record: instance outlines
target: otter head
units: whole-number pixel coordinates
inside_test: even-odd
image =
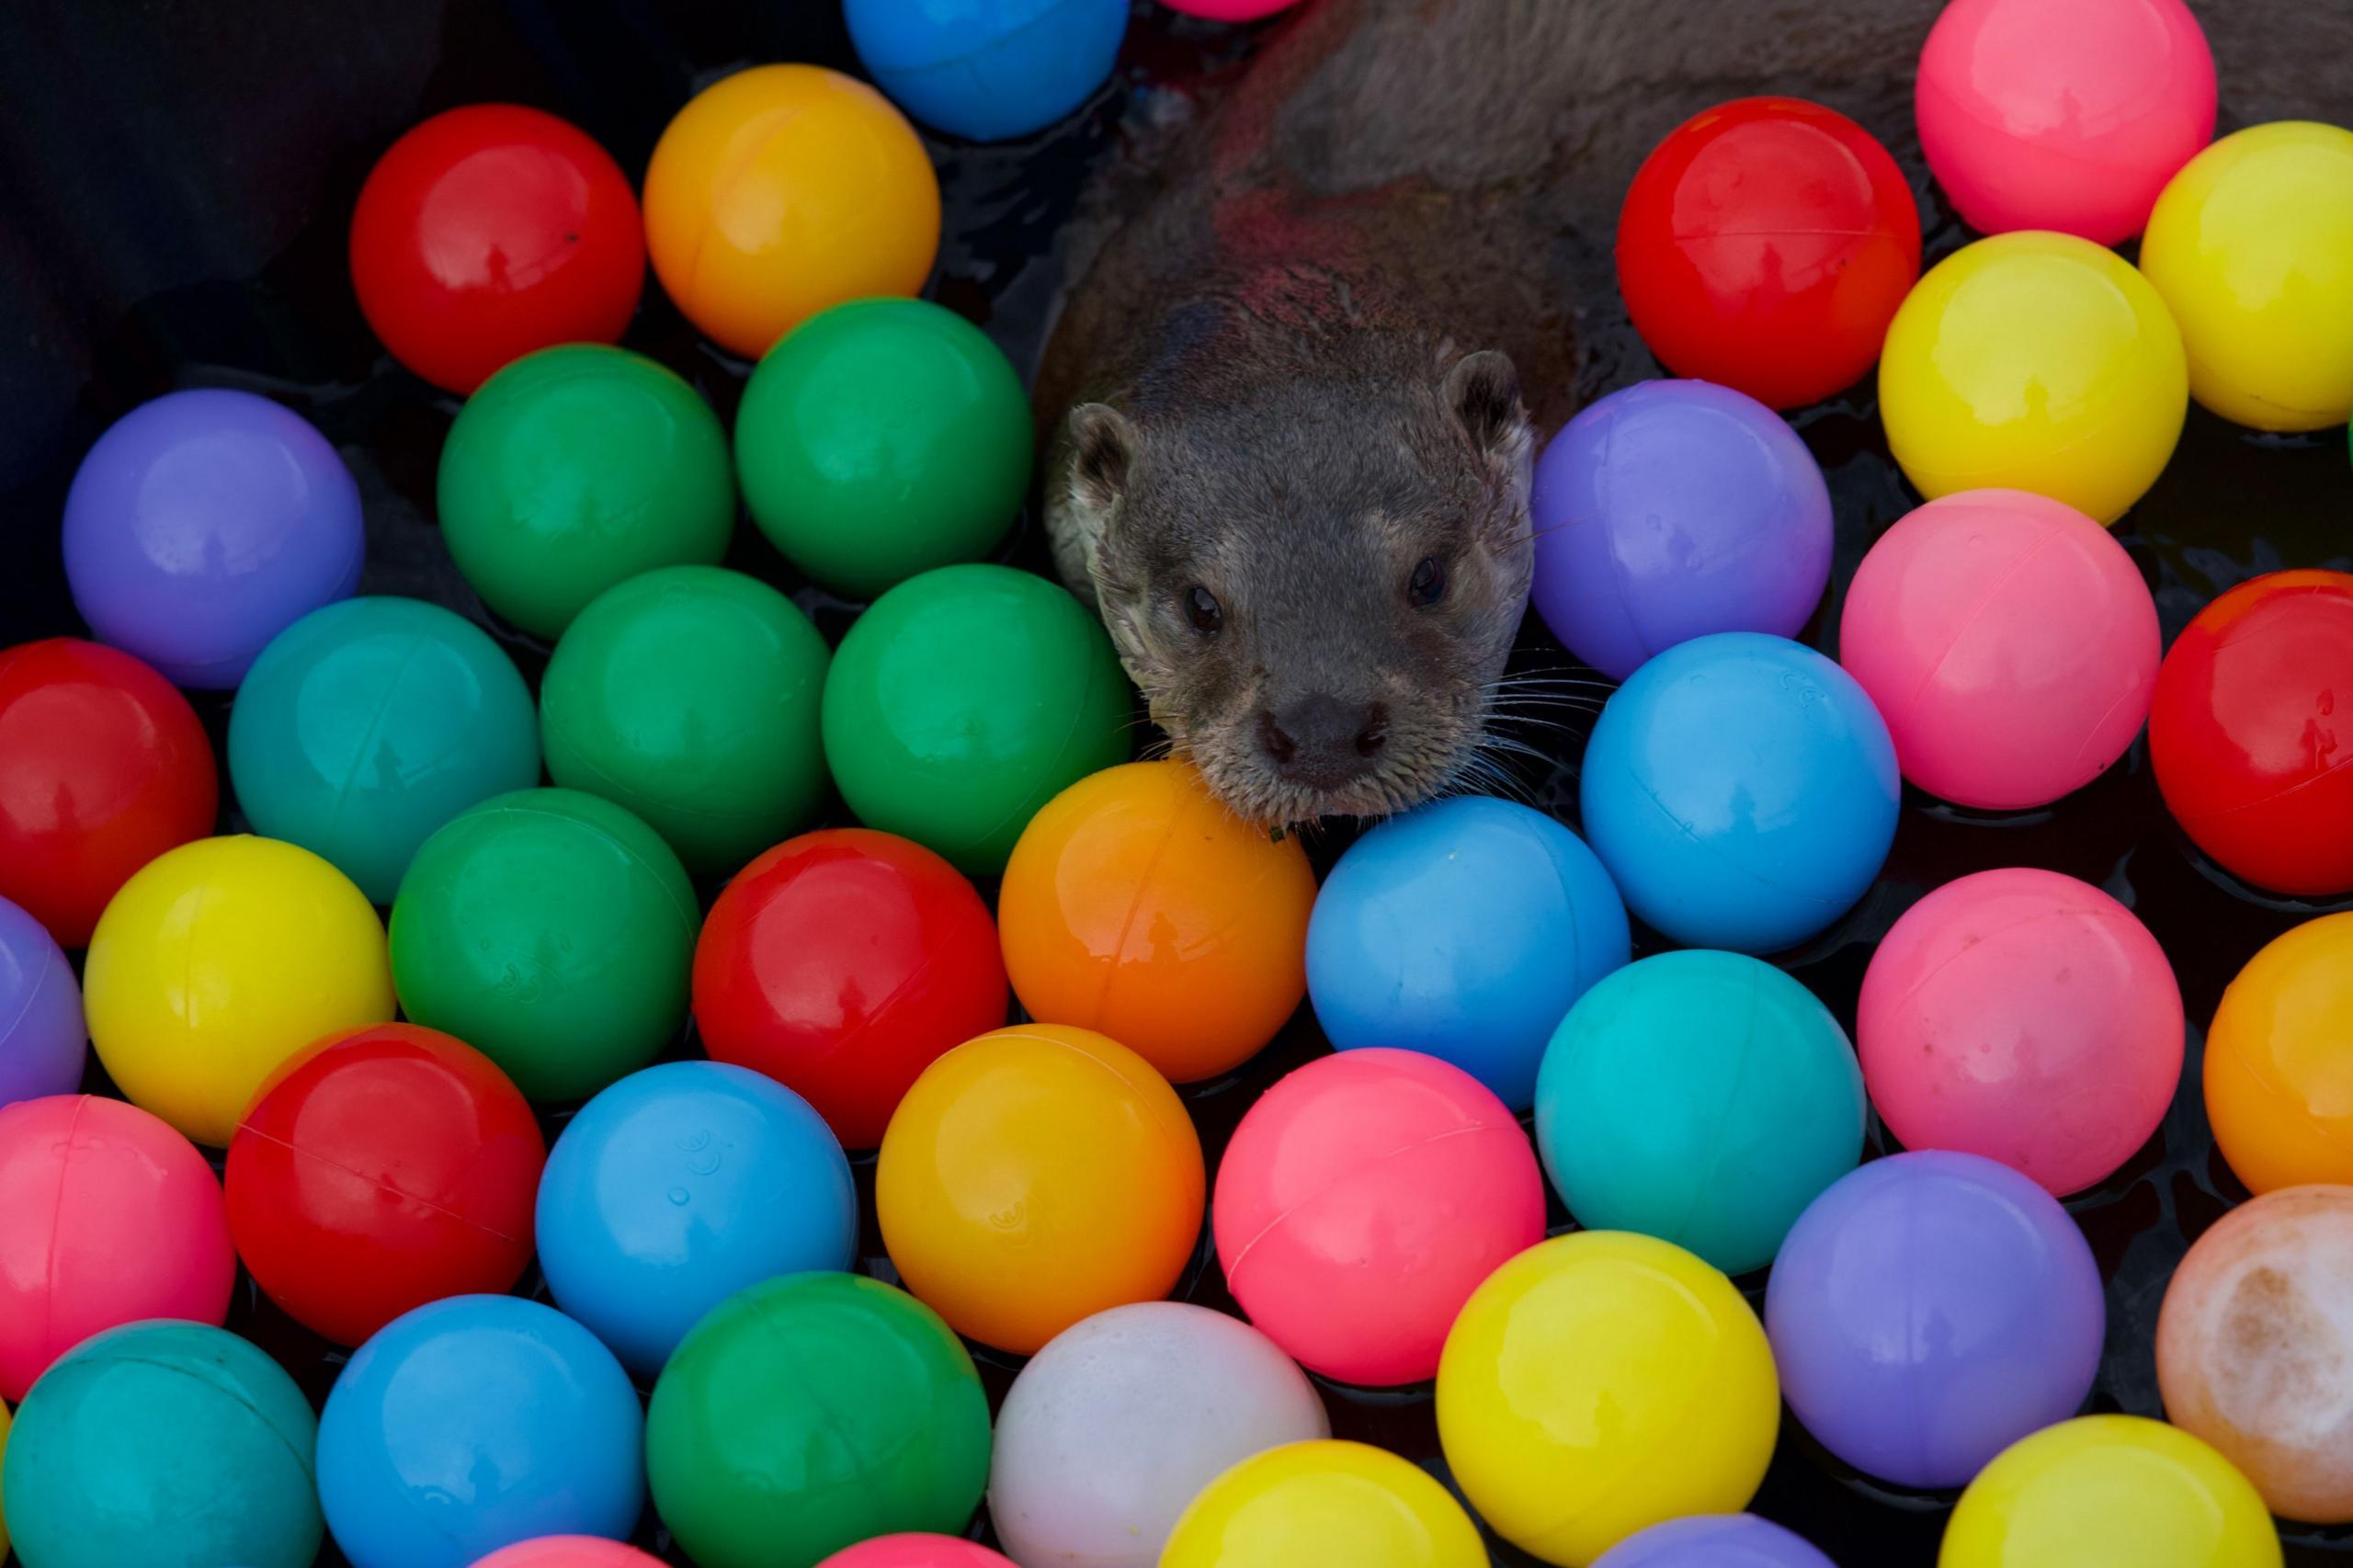
[[[1465,771],[1478,752],[1491,686],[1501,673],[1526,606],[1532,558],[1528,507],[1532,437],[1511,362],[1498,352],[1442,355],[1425,376],[1299,374],[1192,392],[1176,406],[1128,415],[1097,403],[1071,413],[1068,509],[1106,624],[1156,720],[1237,815],[1277,827],[1334,814],[1382,815],[1427,800]]]

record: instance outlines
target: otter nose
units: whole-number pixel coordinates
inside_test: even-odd
[[[1311,788],[1324,790],[1340,788],[1368,774],[1386,738],[1386,709],[1381,703],[1351,701],[1317,692],[1260,714],[1261,745],[1281,778]]]

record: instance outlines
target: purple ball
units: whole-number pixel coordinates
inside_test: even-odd
[[[1586,407],[1552,439],[1535,471],[1531,511],[1536,532],[1533,598],[1549,628],[1574,655],[1618,681],[1666,648],[1708,633],[1746,630],[1792,639],[1806,625],[1825,588],[1831,565],[1833,517],[1826,483],[1802,440],[1779,415],[1744,393],[1700,381],[1659,380],[1623,389]]]
[[[2071,1217],[2040,1186],[2008,1167],[1975,1154],[1934,1151],[1901,1153],[1868,1164],[1827,1187],[1802,1214],[1783,1243],[1768,1280],[1765,1320],[1787,1403],[1813,1437],[1855,1469],[1902,1486],[1928,1489],[1961,1487],[2009,1443],[2077,1414],[2101,1361],[2105,1320],[2101,1278],[2088,1245]]]
[[[1830,1558],[1795,1533],[1754,1515],[1696,1516],[1668,1520],[1629,1536],[1601,1556],[1592,1568],[1836,1568]]]
[[[84,1074],[87,1038],[79,988],[65,955],[43,926],[14,903],[0,897],[0,1108],[19,1100],[78,1092]]]
[[[329,442],[301,416],[264,397],[228,389],[172,392],[138,407],[113,425],[86,454],[67,496],[63,530],[64,562],[74,603],[99,639],[146,660],[179,687],[233,688],[270,638],[306,613],[355,592],[365,551],[358,487]]]

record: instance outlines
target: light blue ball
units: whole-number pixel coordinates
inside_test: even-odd
[[[622,1540],[633,1529],[643,1506],[642,1416],[637,1394],[618,1361],[592,1333],[551,1308],[514,1296],[454,1297],[409,1312],[380,1330],[352,1358],[331,1392],[319,1422],[317,1481],[328,1528],[355,1568],[463,1568],[502,1546],[546,1535],[576,1534]]]
[[[974,141],[987,142],[1024,136],[1053,123],[1081,105],[1109,74],[1127,28],[1130,0],[846,0],[846,17],[858,58],[874,81],[906,112],[927,126]]]
[[[1523,805],[1486,797],[1441,800],[1389,820],[1366,834],[1339,858],[1318,894],[1309,926],[1306,972],[1316,1016],[1336,1049],[1394,1047],[1436,1056],[1472,1074],[1516,1112],[1530,1105],[1545,1045],[1568,1008],[1596,980],[1628,962],[1631,938],[1624,906],[1598,859],[1581,839],[1550,817]]]
[[[858,1218],[855,1187],[845,1153],[823,1118],[796,1094],[757,1072],[729,1064],[692,1061],[659,1064],[622,1078],[589,1100],[556,1140],[539,1188],[536,1222],[540,1258],[551,1291],[563,1310],[593,1330],[633,1370],[651,1379],[690,1328],[719,1302],[745,1287],[784,1273],[848,1269],[856,1250]]]
[[[1784,949],[1827,928],[1857,903],[1879,873],[1893,843],[1901,795],[1895,754],[1886,725],[1859,685],[1833,661],[1796,642],[1759,633],[1728,631],[1686,642],[1644,663],[1608,700],[1585,751],[1581,793],[1585,832],[1634,915],[1677,943],[1758,954]]]
[[[1734,953],[1691,949],[1646,958],[1598,981],[1570,1011],[1546,1050],[1536,1094],[1537,1143],[1548,1174],[1574,1216],[1587,1228],[1642,1232],[1677,1244],[1730,1274],[1769,1264],[1786,1233],[1814,1197],[1859,1164],[1865,1130],[1866,1094],[1856,1053],[1835,1018],[1802,983],[1763,960]]]

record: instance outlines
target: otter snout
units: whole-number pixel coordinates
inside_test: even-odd
[[[1314,790],[1337,791],[1359,780],[1374,770],[1387,736],[1388,712],[1379,701],[1356,701],[1317,692],[1259,712],[1259,744],[1275,773],[1284,780]]]

